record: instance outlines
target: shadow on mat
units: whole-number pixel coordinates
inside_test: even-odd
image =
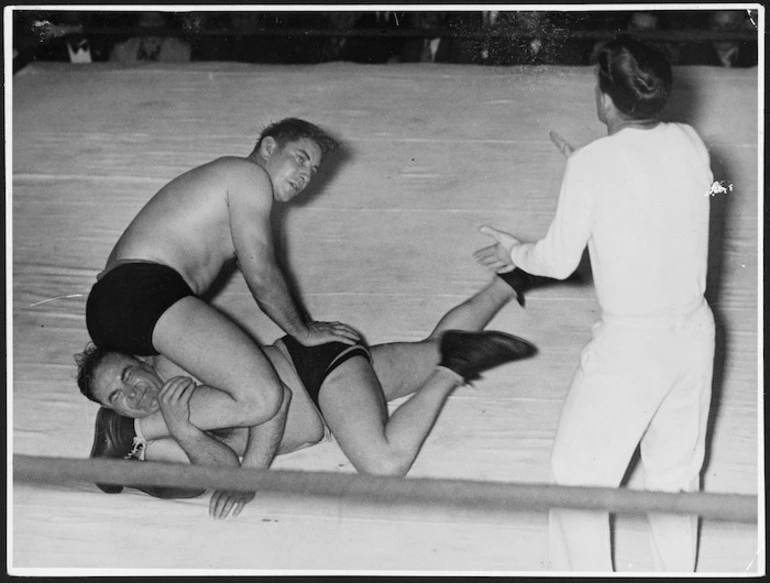
[[[711,196],[707,283],[706,298],[714,314],[716,329],[714,367],[711,408],[709,415],[706,446],[706,455],[703,466],[702,475],[708,470],[715,423],[718,418],[725,375],[725,363],[730,344],[730,332],[727,327],[727,323],[721,312],[720,304],[725,276],[724,259],[726,233],[729,231],[731,216],[730,192]],[[687,123],[699,131],[703,119],[709,113],[703,110],[701,97],[704,90],[699,80],[697,68],[679,68],[674,69],[674,84],[672,94],[663,116],[664,121]],[[736,182],[735,172],[730,164],[722,146],[715,146],[706,142],[709,151],[714,180],[730,184]]]

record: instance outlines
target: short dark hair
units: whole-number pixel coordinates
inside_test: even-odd
[[[599,89],[612,98],[614,104],[621,113],[633,119],[657,117],[664,107],[670,95],[673,81],[671,67],[663,54],[629,35],[620,35],[600,48],[597,56]]]
[[[263,140],[268,136],[274,138],[278,143],[282,148],[286,143],[305,138],[312,140],[319,146],[323,158],[332,152],[338,147],[339,143],[318,126],[304,120],[296,118],[286,118],[269,125],[262,131],[255,147],[255,151],[259,149]]]
[[[94,396],[92,387],[94,373],[106,357],[112,354],[122,354],[115,351],[102,348],[91,342],[89,342],[83,352],[73,355],[78,368],[77,377],[77,383],[80,390],[83,395],[93,402],[101,404]],[[133,355],[125,355],[133,358]]]

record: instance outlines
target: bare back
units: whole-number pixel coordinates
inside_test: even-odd
[[[273,194],[270,179],[262,167],[246,158],[222,157],[184,173],[167,184],[145,205],[123,233],[111,253],[104,272],[127,260],[153,261],[171,267],[179,272],[197,295],[204,292],[219,274],[226,262],[237,257],[231,229],[231,212],[238,212],[243,220],[245,214],[253,223],[255,228],[266,228],[265,237],[270,237],[269,216]],[[236,191],[247,195],[254,202],[233,210],[233,195]],[[241,194],[238,199],[247,198]]]

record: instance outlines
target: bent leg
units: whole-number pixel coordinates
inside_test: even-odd
[[[426,340],[418,342],[398,342],[371,346],[372,365],[381,385],[384,396],[388,402],[415,392],[427,381],[440,361],[439,340]]]
[[[195,401],[196,405],[191,411],[191,421],[201,429],[257,425],[272,418],[278,410],[282,401],[283,391],[280,379],[262,350],[242,329],[220,312],[197,298],[190,296],[178,301],[160,317],[153,332],[153,346],[163,355],[200,380],[203,384],[220,389],[201,393]]]
[[[366,359],[356,357],[342,364],[329,375],[322,386],[319,398],[321,410],[332,433],[345,454],[359,472],[374,474],[402,476],[408,472],[452,390],[462,382],[458,375],[438,367],[419,391],[397,409],[389,419],[384,397],[375,372]]]
[[[448,330],[481,331],[499,311],[504,306],[515,296],[511,287],[498,277],[494,277],[488,285],[470,298],[449,310],[441,319],[428,337],[420,342],[396,342],[371,346],[373,366],[381,385],[387,402],[413,393],[426,383],[440,360],[439,341],[442,333]]]

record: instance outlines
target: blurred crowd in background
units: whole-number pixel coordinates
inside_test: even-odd
[[[442,11],[230,12],[137,12],[17,10],[14,14],[13,43],[14,55],[30,60],[82,63],[105,61],[128,62],[151,61],[229,61],[259,63],[317,63],[341,60],[360,63],[431,62],[488,65],[588,65],[606,32],[661,31],[651,43],[664,52],[673,65],[700,65],[738,67],[757,66],[757,40],[732,40],[662,39],[666,31],[757,31],[757,11],[737,10],[645,11],[582,12],[578,11]],[[420,33],[400,35],[399,31],[445,31],[433,38]],[[521,33],[505,38],[499,32],[514,31]],[[355,31],[369,31],[365,36],[350,35]],[[569,31],[581,33],[569,38]]]

